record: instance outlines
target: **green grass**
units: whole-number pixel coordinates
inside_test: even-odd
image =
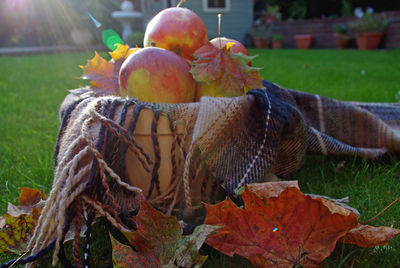
[[[400,89],[400,51],[362,51],[346,50],[342,51],[328,50],[308,50],[304,51],[292,50],[250,50],[251,55],[259,55],[254,61],[253,66],[262,67],[261,73],[263,78],[279,84],[284,87],[322,95],[324,96],[341,100],[354,100],[368,102],[397,102],[395,95]]]
[[[52,157],[59,125],[58,112],[59,105],[70,89],[87,84],[78,78],[82,72],[77,65],[85,64],[94,53],[79,53],[24,56],[0,56],[0,192],[0,214],[6,213],[7,202],[17,203],[18,187],[26,186],[42,189],[49,193],[52,181]],[[344,51],[318,50],[303,51],[297,50],[250,50],[251,54],[259,55],[252,65],[264,68],[261,72],[263,77],[284,87],[304,91],[342,100],[350,100],[370,102],[396,102],[395,94],[400,90],[400,51],[360,51],[348,50]],[[304,168],[288,179],[298,179],[303,192],[327,195],[337,199],[348,195],[351,200],[350,204],[361,212],[360,222],[372,217],[400,195],[400,161],[395,157],[385,157],[380,161],[370,162],[350,157],[328,157],[307,155]],[[374,249],[362,249],[346,245],[338,244],[332,255],[323,264],[328,267],[400,267],[400,239],[395,239],[387,246]],[[249,267],[248,262],[239,257],[230,259],[215,251],[209,249],[204,251],[211,256],[204,267]],[[400,204],[397,204],[370,224],[375,225],[384,225],[400,228]],[[13,256],[3,255],[1,260],[9,260]],[[344,162],[343,167],[337,168],[340,163]]]
[[[0,125],[0,190],[2,194],[0,198],[0,207],[3,212],[6,208],[8,202],[15,202],[19,193],[18,187],[24,186],[42,188],[49,192],[52,180],[52,156],[59,125],[58,109],[63,99],[68,93],[67,89],[71,89],[85,84],[84,80],[76,79],[82,74],[77,64],[85,64],[90,54],[59,54],[55,55],[39,55],[18,57],[10,56],[0,56],[0,112],[1,116]]]

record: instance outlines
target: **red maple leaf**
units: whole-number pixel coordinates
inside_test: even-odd
[[[249,89],[261,87],[261,82],[262,80],[259,74],[259,68],[252,67],[247,64],[255,58],[241,53],[231,53],[229,49],[229,45],[221,49],[217,48],[209,42],[197,50],[193,55],[195,59],[192,64],[191,72],[195,80],[200,83],[200,87],[201,95],[214,96],[239,96],[245,94]]]
[[[254,265],[258,267],[292,267],[297,264],[306,267],[319,267],[322,261],[331,254],[338,239],[343,236],[350,230],[357,226],[357,217],[353,212],[346,215],[331,212],[329,208],[324,205],[320,198],[313,198],[302,193],[295,187],[288,188],[281,193],[277,197],[261,198],[256,194],[246,188],[242,195],[245,205],[245,209],[239,208],[229,199],[215,205],[206,205],[207,213],[205,224],[222,226],[222,228],[212,233],[205,242],[225,254],[230,256],[237,254],[247,258]]]

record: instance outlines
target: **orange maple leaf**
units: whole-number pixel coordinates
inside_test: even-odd
[[[117,49],[109,53],[112,58],[110,61],[107,61],[96,52],[94,58],[88,61],[86,65],[80,67],[83,71],[82,78],[90,81],[90,84],[93,91],[97,96],[112,95],[119,95],[119,72],[122,64],[128,56],[138,50],[138,48],[134,49],[129,49],[128,45],[122,46],[124,45],[117,44]]]
[[[45,200],[46,199],[46,195],[42,189],[42,191],[36,190],[38,189],[33,189],[25,187],[20,187],[21,193],[18,199],[20,205],[23,206],[32,206],[38,203],[41,199]]]
[[[319,267],[322,261],[331,254],[338,239],[343,236],[350,230],[357,226],[357,217],[353,212],[346,215],[331,212],[329,208],[324,205],[320,198],[313,198],[302,193],[295,187],[287,188],[276,197],[262,198],[246,188],[242,195],[245,205],[245,209],[239,208],[229,199],[215,205],[206,205],[207,213],[205,224],[222,226],[222,228],[212,233],[205,242],[225,254],[230,256],[237,254],[247,258],[254,265],[258,267],[292,267],[297,264],[307,267]]]

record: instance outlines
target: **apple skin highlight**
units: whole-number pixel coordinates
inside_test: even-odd
[[[129,56],[123,63],[119,74],[120,94],[123,97],[134,97],[141,101],[149,102],[168,103],[177,103],[190,102],[194,101],[196,88],[196,84],[190,72],[190,66],[184,59],[172,52],[161,48],[149,47],[137,51]]]
[[[249,52],[243,44],[236,40],[224,37],[216,37],[209,42],[216,47],[221,49],[225,47],[228,43],[234,43],[230,49],[231,52],[234,53],[242,53],[248,56],[250,56]]]
[[[173,52],[188,60],[193,60],[192,53],[209,41],[205,24],[197,14],[186,8],[174,7],[172,8],[168,8],[158,13],[149,23],[145,32],[144,43],[144,47],[149,47],[153,46],[163,48]]]

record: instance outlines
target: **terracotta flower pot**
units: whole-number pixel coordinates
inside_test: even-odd
[[[349,35],[345,34],[334,33],[333,35],[335,44],[336,45],[336,49],[341,50],[347,48],[351,40],[351,37]]]
[[[273,40],[272,45],[273,48],[276,49],[281,49],[283,46],[283,41],[281,40]]]
[[[254,37],[253,40],[254,44],[256,48],[264,48],[266,47],[266,43],[264,39],[261,37]]]
[[[364,33],[356,34],[356,40],[358,48],[358,49],[363,50],[367,50],[376,49],[378,48],[383,36],[383,33],[377,32],[366,32],[368,33]]]
[[[313,40],[313,37],[314,36],[306,34],[308,35],[295,35],[296,45],[298,49],[307,49],[311,48]]]

